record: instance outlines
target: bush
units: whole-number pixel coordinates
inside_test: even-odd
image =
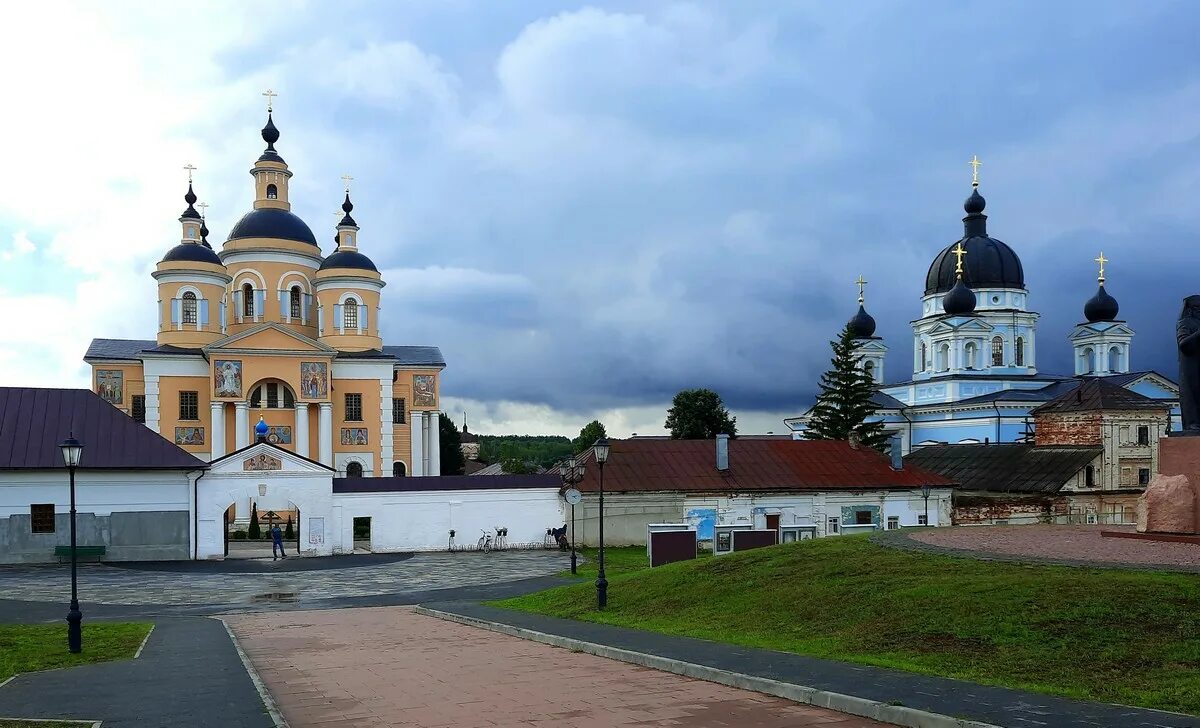
[[[247,540],[247,531],[239,529],[234,531],[230,537],[234,540]]]
[[[292,520],[290,515],[287,520],[286,525],[284,532],[284,538],[288,540],[294,539],[294,534]]]
[[[262,538],[261,530],[258,519],[256,504],[251,504],[251,515],[248,534],[250,539],[254,540],[258,540]]]

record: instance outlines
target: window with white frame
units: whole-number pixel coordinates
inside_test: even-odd
[[[887,530],[895,530],[900,528],[899,517],[897,516],[888,516],[887,519],[886,526]]]
[[[1016,366],[1024,366],[1024,342],[1023,337],[1017,337],[1015,340],[1015,362]]]
[[[827,521],[827,534],[836,534],[840,532],[840,518],[836,517],[829,517]]]
[[[997,336],[991,340],[991,358],[992,366],[1003,366],[1003,341],[1001,337]]]
[[[964,347],[965,356],[967,369],[975,369],[977,366],[977,348],[974,342],[967,342]]]
[[[187,324],[196,325],[198,318],[198,307],[196,294],[190,291],[182,293],[182,323]]]
[[[358,329],[358,305],[356,300],[352,299],[347,299],[343,305],[343,329]]]
[[[920,344],[920,370],[925,371],[928,367],[928,358],[927,345],[923,340]]]
[[[293,319],[300,319],[302,310],[302,292],[299,286],[294,286],[290,289],[289,300],[290,317]]]
[[[926,515],[922,513],[918,515],[917,519],[920,526],[924,526],[928,525],[928,520]]]
[[[255,315],[255,291],[251,283],[245,283],[242,288],[243,306],[243,315],[247,318],[253,318]]]

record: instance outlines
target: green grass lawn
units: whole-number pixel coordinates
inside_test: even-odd
[[[880,547],[859,536],[842,536],[639,570],[611,571],[607,611],[597,612],[593,584],[576,584],[495,603],[508,608],[958,678],[1067,696],[1200,714],[1200,575],[1025,565],[923,554]]]
[[[0,682],[17,673],[37,671],[121,659],[131,659],[152,627],[150,623],[84,623],[82,630],[83,651],[78,654],[69,654],[67,644],[67,627],[65,623],[48,625],[0,625]]]
[[[605,549],[606,578],[611,579],[617,575],[650,568],[645,546],[629,546],[627,547],[609,547]],[[590,547],[581,547],[577,549],[578,557],[578,576],[594,580],[598,575],[598,549]],[[560,575],[570,576],[569,569]]]

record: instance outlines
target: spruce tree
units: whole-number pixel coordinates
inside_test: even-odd
[[[838,339],[830,342],[833,353],[831,368],[822,375],[817,403],[812,410],[805,434],[806,439],[821,440],[848,440],[852,431],[856,432],[863,443],[880,451],[887,450],[889,438],[880,421],[868,422],[867,418],[874,414],[875,407],[870,400],[876,388],[872,377],[860,366],[856,354],[858,348],[848,324],[842,331]]]
[[[260,539],[261,537],[261,530],[258,518],[256,504],[252,503],[251,506],[251,515],[248,532],[248,537],[253,540]]]
[[[288,516],[284,533],[284,537],[286,540],[290,540],[294,538],[294,533],[293,528],[292,517]]]

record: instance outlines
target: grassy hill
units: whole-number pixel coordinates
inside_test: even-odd
[[[883,548],[854,535],[781,546],[611,576],[607,611],[595,611],[594,587],[590,581],[496,603],[508,608],[939,675],[1080,698],[1200,714],[1200,575],[1026,565],[937,556]]]

